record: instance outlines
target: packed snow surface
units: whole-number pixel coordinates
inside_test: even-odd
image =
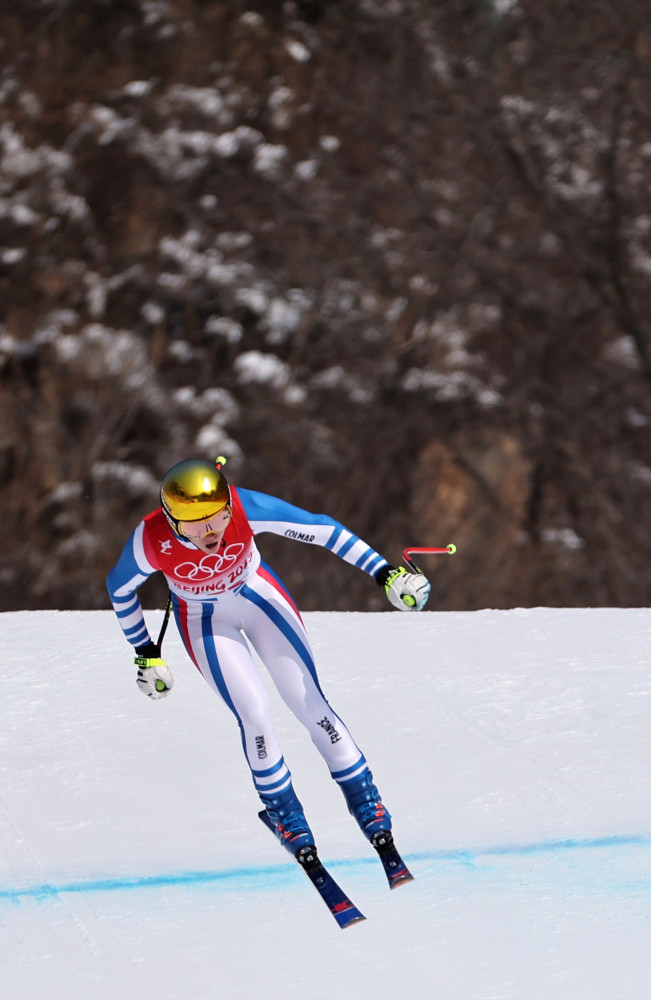
[[[367,756],[394,821],[396,839],[416,881],[390,893],[380,865],[346,810],[343,798],[303,729],[273,693],[279,734],[324,861],[368,919],[341,931],[306,878],[255,816],[259,805],[243,758],[237,725],[188,660],[172,625],[165,640],[165,655],[177,681],[169,698],[154,703],[138,693],[130,651],[111,612],[16,612],[1,615],[2,723],[0,730],[0,940],[2,996],[19,1000],[395,1000],[648,1000],[651,975],[651,611],[629,609],[521,610],[462,613],[306,614],[326,695]],[[153,633],[161,612],[148,612]]]

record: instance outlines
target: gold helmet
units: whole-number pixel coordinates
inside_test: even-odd
[[[163,510],[172,527],[177,530],[179,521],[198,521],[211,517],[223,510],[230,502],[230,493],[227,481],[219,467],[225,463],[225,459],[219,458],[216,464],[201,460],[187,460],[176,464],[167,472],[162,481],[160,498]]]

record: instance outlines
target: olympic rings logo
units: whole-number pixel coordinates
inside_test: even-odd
[[[245,546],[242,542],[229,544],[222,552],[204,555],[198,563],[186,562],[175,567],[174,574],[177,578],[194,581],[205,581],[211,579],[234,564],[243,551]]]

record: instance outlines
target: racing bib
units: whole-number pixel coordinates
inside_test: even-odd
[[[256,569],[259,561],[259,554],[253,539],[253,533],[245,514],[235,488],[231,488],[232,516],[218,549],[210,553],[203,552],[190,543],[186,545],[173,531],[160,507],[144,519],[143,543],[146,556],[150,563],[164,574],[172,591],[189,599],[200,599],[214,597],[237,588],[244,582],[251,571]]]

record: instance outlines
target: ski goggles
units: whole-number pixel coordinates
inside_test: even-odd
[[[212,515],[208,518],[196,521],[178,521],[178,530],[185,536],[189,538],[200,538],[208,534],[221,532],[228,523],[232,514],[230,506],[227,504],[217,513]]]

